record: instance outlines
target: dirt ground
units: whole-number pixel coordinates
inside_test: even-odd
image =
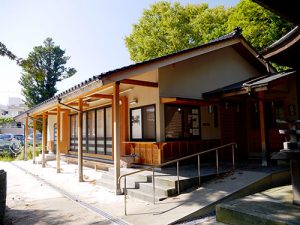
[[[76,225],[95,224],[114,224],[113,222],[89,210],[68,198],[60,193],[52,187],[21,170],[10,163],[0,162],[0,168],[7,171],[7,206],[5,224],[23,225],[40,224],[38,225],[51,224],[72,224]]]

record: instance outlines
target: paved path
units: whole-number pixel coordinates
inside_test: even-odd
[[[13,164],[0,162],[0,168],[1,168],[7,171],[7,201],[6,224],[18,224],[22,225],[37,224],[72,224],[76,225],[93,224],[119,224],[114,222],[114,217],[106,218],[101,215],[101,211],[99,212],[95,211],[88,205],[81,204],[75,201],[72,195],[68,195],[56,187],[52,186],[42,179],[24,171]]]
[[[131,198],[129,198],[127,211],[129,216],[124,216],[124,196],[117,196],[111,191],[97,185],[95,181],[101,178],[104,172],[96,171],[92,169],[84,167],[84,178],[85,182],[78,182],[77,165],[61,163],[62,173],[56,174],[55,162],[47,162],[46,168],[41,168],[41,165],[33,165],[31,161],[18,161],[11,163],[6,163],[0,162],[0,169],[3,168],[8,172],[8,189],[7,204],[9,208],[7,215],[12,219],[13,224],[107,224],[162,225],[169,224],[190,214],[194,216],[198,215],[198,210],[207,211],[215,201],[219,201],[257,181],[269,175],[272,171],[263,172],[255,171],[237,171],[233,174],[229,174],[223,179],[213,180],[205,184],[199,189],[176,196],[155,204],[148,203]]]

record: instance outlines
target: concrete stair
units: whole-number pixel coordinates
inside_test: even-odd
[[[143,171],[143,172],[131,175],[126,178],[127,195],[131,197],[136,198],[148,202],[153,203],[153,193],[152,172],[148,171]],[[167,198],[172,196],[177,195],[177,176],[173,173],[167,170],[168,173],[162,173],[161,171],[155,172],[155,201],[161,201]],[[183,173],[184,176],[180,176],[180,193],[190,188],[198,186],[199,182],[198,178],[195,174],[192,168],[193,173],[188,175]],[[96,185],[97,184],[110,190],[114,190],[114,168],[109,168],[107,172],[103,173],[102,177],[96,181]],[[201,182],[209,180],[215,177],[217,173],[210,171],[202,174],[201,178]],[[130,169],[121,169],[121,174],[127,174],[136,170]],[[124,178],[122,178],[121,183],[121,192],[124,193]],[[226,172],[224,169],[221,174]]]

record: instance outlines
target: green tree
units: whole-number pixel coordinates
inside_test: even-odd
[[[242,28],[242,33],[245,38],[259,51],[268,46],[280,38],[293,28],[293,24],[287,21],[282,19],[278,16],[268,10],[253,2],[249,0],[242,0],[238,3],[228,19],[227,32],[232,31],[237,26]]]
[[[0,56],[6,56],[12,60],[18,59],[17,58],[12,52],[8,50],[6,46],[1,42],[0,43]]]
[[[22,61],[21,66],[23,70],[22,75],[19,81],[22,87],[22,93],[25,98],[25,104],[30,108],[44,101],[49,98],[53,97],[57,91],[56,87],[56,83],[75,74],[76,70],[73,68],[68,68],[65,66],[70,57],[65,55],[65,51],[55,44],[51,38],[47,38],[44,42],[44,45],[35,47],[31,53],[29,53],[28,58]]]
[[[222,7],[210,9],[207,4],[203,4],[182,6],[178,2],[173,4],[166,2],[158,2],[158,3],[151,5],[149,9],[144,10],[143,14],[138,23],[133,25],[133,29],[131,34],[125,38],[125,42],[130,54],[132,60],[138,62],[165,55],[174,52],[188,48],[193,47],[212,39],[225,33],[224,24],[227,20],[228,16],[227,11]]]
[[[145,9],[138,23],[133,25],[133,29],[131,34],[125,38],[125,43],[129,51],[131,59],[136,62],[147,60],[202,44],[232,31],[237,26],[241,27],[243,31],[242,34],[258,51],[274,42],[290,30],[293,25],[260,6],[248,0],[243,0],[234,8],[225,9],[222,5],[214,8],[209,8],[207,4],[202,4],[182,6],[178,3],[161,2],[151,5],[149,9]]]

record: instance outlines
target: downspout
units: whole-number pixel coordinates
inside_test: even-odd
[[[58,104],[66,107],[70,109],[72,109],[78,112],[83,112],[83,111],[78,109],[65,104],[61,102],[61,98],[57,98],[58,102]]]

